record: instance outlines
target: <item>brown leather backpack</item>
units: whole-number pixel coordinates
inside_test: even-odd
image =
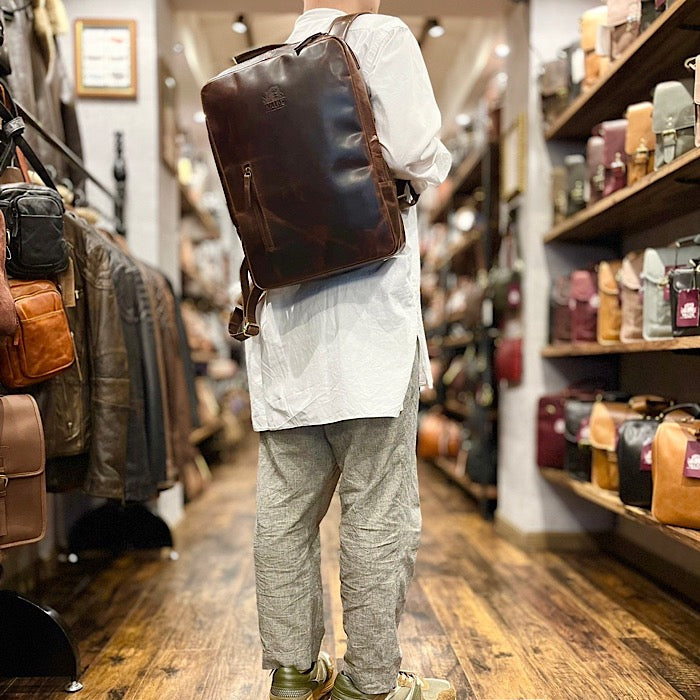
[[[202,100],[212,149],[233,221],[241,238],[246,257],[240,270],[244,307],[233,312],[229,326],[230,334],[241,341],[260,332],[254,314],[263,291],[333,275],[368,263],[387,259],[401,250],[405,242],[400,197],[407,206],[416,200],[409,183],[394,181],[385,162],[377,135],[369,95],[356,58],[344,39],[357,14],[336,18],[328,33],[316,34],[299,43],[267,46],[246,53],[236,58],[236,65],[211,80],[202,90]]]

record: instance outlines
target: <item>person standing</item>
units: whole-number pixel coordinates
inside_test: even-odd
[[[429,383],[430,371],[420,307],[420,270],[416,208],[403,212],[406,247],[392,259],[326,279],[268,291],[258,312],[260,334],[245,343],[254,430],[260,434],[254,553],[258,613],[264,668],[273,670],[269,700],[318,700],[329,695],[334,700],[454,700],[450,683],[400,672],[401,655],[397,628],[414,570],[421,525],[415,446],[419,386]],[[394,178],[409,180],[417,193],[446,179],[452,159],[438,137],[441,120],[420,49],[408,27],[398,18],[378,14],[381,0],[307,0],[288,41],[295,44],[314,34],[328,31],[335,18],[364,11],[352,24],[346,39],[357,57],[370,93],[378,136]],[[320,650],[324,629],[319,528],[337,485],[341,501],[340,566],[343,624],[348,639],[343,672],[336,677],[331,658]]]

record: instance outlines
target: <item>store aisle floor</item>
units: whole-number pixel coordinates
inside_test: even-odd
[[[429,467],[420,474],[425,517],[423,543],[402,629],[404,667],[449,677],[456,686],[458,700],[535,698],[559,700],[700,698],[700,616],[619,563],[603,555],[526,555],[494,535],[491,525],[481,520],[470,501]],[[189,507],[184,524],[175,532],[180,559],[176,563],[145,554],[124,556],[104,571],[104,563],[84,561],[72,568],[65,564],[56,586],[49,586],[43,597],[64,614],[80,644],[85,670],[77,699],[134,700],[266,700],[270,676],[261,670],[257,634],[251,544],[254,516],[255,445],[251,442],[235,465],[219,468],[208,492]],[[326,591],[328,630],[326,648],[340,658],[344,650],[334,528],[339,513],[335,503],[324,533]],[[55,680],[0,681],[1,698],[67,698]]]

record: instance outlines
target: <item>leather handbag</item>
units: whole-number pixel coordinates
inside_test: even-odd
[[[597,341],[602,344],[619,342],[620,338],[621,320],[620,291],[618,280],[618,276],[621,266],[621,261],[602,261],[598,266],[598,286],[599,306],[597,318]]]
[[[692,265],[688,267],[679,267],[669,272],[669,281],[671,293],[671,316],[673,337],[700,336],[700,260],[694,260]]]
[[[643,340],[642,268],[644,256],[643,251],[634,251],[627,254],[623,259],[619,274],[620,301],[621,315],[620,340],[624,342],[631,342]]]
[[[656,136],[655,167],[657,170],[692,149],[695,145],[695,136],[694,132],[695,120],[694,82],[691,78],[685,80],[664,82],[657,85],[654,91],[653,129]]]
[[[604,139],[600,136],[594,135],[588,139],[586,150],[586,159],[589,187],[588,205],[591,205],[602,199],[605,186]]]
[[[572,341],[571,328],[571,324],[572,314],[570,305],[571,295],[571,275],[560,275],[553,281],[550,297],[550,342],[553,344],[567,344]]]
[[[0,549],[33,543],[42,539],[46,530],[47,517],[46,502],[44,433],[39,410],[33,397],[26,395],[0,396],[0,443],[2,447],[2,459],[0,463]]]
[[[8,282],[5,267],[5,256],[0,253],[0,336],[13,336],[17,329],[18,325],[18,320],[15,308],[14,300]],[[6,229],[4,216],[0,209],[0,251],[5,250],[6,246]]]
[[[53,282],[46,280],[31,281],[9,280],[19,322],[19,326],[14,336],[5,338],[0,345],[0,383],[9,388],[20,389],[49,379],[71,366],[75,358],[73,339],[62,302],[61,294]]]
[[[654,156],[656,140],[653,128],[653,105],[650,101],[629,105],[625,114],[628,124],[626,135],[625,148],[628,160],[627,179],[627,184],[631,185],[644,177],[654,169]]]
[[[639,418],[643,416],[625,403],[599,401],[592,407],[590,422],[590,442],[592,450],[591,473],[591,482],[604,490],[617,490],[619,483],[619,475],[617,463],[617,445],[620,426],[627,420]]]
[[[521,275],[523,264],[519,254],[516,234],[510,229],[501,237],[496,263],[488,272],[488,295],[492,299],[494,311],[499,319],[507,314],[516,312],[520,309],[522,302]]]
[[[567,216],[571,216],[586,207],[585,194],[585,183],[587,175],[585,159],[583,155],[574,154],[565,157],[564,163],[567,171]]]
[[[655,435],[652,447],[652,477],[653,483],[652,506],[652,514],[661,524],[700,529],[700,421],[694,420],[686,422],[669,421],[661,423]]]
[[[564,221],[568,213],[568,176],[567,169],[562,166],[557,166],[552,169],[551,181],[552,187],[553,220],[555,225]]]
[[[619,119],[604,122],[596,127],[595,132],[602,137],[604,142],[603,151],[603,162],[605,169],[604,198],[626,186],[627,182],[627,154],[625,150],[625,143],[627,128],[627,119]]]
[[[417,454],[419,458],[428,459],[439,457],[457,458],[462,441],[462,430],[460,424],[439,413],[430,411],[423,414],[420,418],[418,428]]]
[[[545,124],[551,124],[566,108],[570,99],[569,94],[570,72],[569,63],[565,55],[544,63],[539,80],[539,87],[542,103],[542,107]]]
[[[598,39],[599,27],[604,27],[607,23],[607,7],[602,5],[586,11],[582,14],[581,21],[581,47],[585,54],[585,76],[582,86],[583,90],[588,90],[594,85],[603,72],[602,57],[596,53],[596,48],[598,44]]]
[[[673,246],[661,248],[649,248],[645,250],[643,264],[643,338],[648,341],[673,337],[671,309],[671,293],[668,274],[675,268],[689,265],[691,260],[700,258],[700,241],[695,236],[677,240]]]
[[[564,470],[573,478],[583,481],[590,481],[591,477],[590,417],[595,400],[591,399],[566,399],[564,408],[565,431],[564,435],[566,443],[565,451]]]
[[[207,83],[201,93],[210,141],[230,213],[242,241],[246,256],[240,271],[244,305],[232,313],[229,332],[240,341],[259,333],[255,309],[265,290],[321,278],[392,257],[404,247],[405,239],[401,208],[416,202],[408,182],[397,183],[389,171],[376,130],[369,93],[356,59],[344,38],[356,15],[337,17],[327,33],[316,34],[295,45],[264,46],[236,57],[235,65]]]
[[[571,313],[571,342],[595,342],[597,338],[597,321],[599,302],[597,290],[597,277],[595,272],[587,270],[576,270],[571,273],[571,288],[569,305]]]
[[[520,383],[522,379],[523,366],[522,357],[522,337],[505,337],[497,340],[494,356],[494,369],[497,382],[505,382],[510,386],[516,385]]]
[[[613,60],[619,58],[640,34],[642,18],[642,0],[608,0],[608,23],[611,33],[611,56]]]
[[[652,449],[653,439],[661,422],[665,420],[673,420],[683,422],[700,416],[700,404],[678,404],[670,407],[657,416],[626,421],[620,428],[617,452],[619,476],[619,494],[621,501],[627,505],[651,509],[653,487],[652,476]]]

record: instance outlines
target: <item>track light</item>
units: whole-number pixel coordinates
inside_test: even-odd
[[[236,20],[232,23],[231,27],[234,32],[240,34],[246,34],[248,31],[248,26],[245,20],[244,15],[239,15]]]
[[[510,54],[511,51],[510,46],[504,43],[500,43],[495,47],[494,51],[497,57],[503,59],[507,58]]]
[[[442,37],[445,33],[445,29],[436,18],[432,18],[428,20],[428,35],[434,38]]]

